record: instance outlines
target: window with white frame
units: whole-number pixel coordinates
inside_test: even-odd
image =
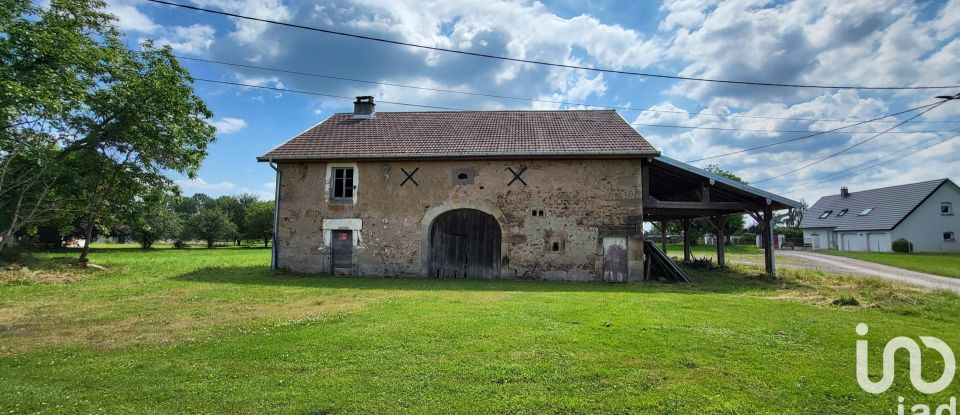
[[[831,210],[826,210],[828,211],[824,211],[819,217],[819,219],[824,219],[830,216],[831,215],[833,211]]]
[[[354,198],[355,182],[354,183],[355,173],[354,168],[350,167],[333,167],[331,173],[331,200],[338,201],[349,201]]]
[[[940,209],[941,215],[952,215],[953,213],[952,207],[952,203],[950,202],[942,202],[940,206]]]
[[[943,240],[947,242],[952,242],[956,241],[954,232],[949,231],[947,232],[943,232]]]
[[[837,217],[841,217],[845,215],[848,211],[849,210],[845,208],[838,212]]]

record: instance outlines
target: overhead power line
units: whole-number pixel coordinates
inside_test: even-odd
[[[512,96],[477,92],[455,90],[369,80],[271,67],[176,55],[177,59],[259,70],[344,81],[445,93],[541,103],[560,105],[588,107],[641,112],[678,114],[700,116],[709,116],[725,118],[767,119],[778,120],[826,122],[846,122],[863,121],[855,119],[827,119],[765,116],[736,114],[719,114],[701,111],[693,113],[685,111],[653,109],[647,109],[625,106],[607,105]],[[933,124],[954,123],[960,123],[960,120],[942,120],[940,121],[920,121],[915,123]],[[812,132],[810,131],[788,130],[754,130],[769,132]],[[878,120],[875,122],[898,122],[895,120]],[[636,124],[634,125],[661,126],[653,124]],[[682,127],[678,126],[672,128],[701,128],[699,127]]]
[[[265,86],[226,81],[201,78],[193,78],[196,81],[251,88],[281,92],[286,92],[317,96],[346,99],[354,99],[347,96],[318,92]],[[862,131],[847,132],[838,130],[864,124],[873,120],[866,120],[858,123],[840,127],[829,131],[822,131],[800,137],[746,149],[724,154],[707,157],[696,161],[711,159],[773,146],[829,133],[875,133]],[[681,128],[753,132],[791,132],[787,131],[706,127],[682,126],[636,123],[627,123],[631,125],[673,128]],[[393,101],[381,101],[379,103],[430,109],[453,111],[471,111],[466,109],[451,107],[417,104]],[[930,104],[914,108],[877,118],[875,120],[898,115],[922,108],[931,106],[936,104]],[[943,132],[941,131],[904,131],[892,132],[888,129],[887,133],[920,133]],[[807,132],[799,130],[795,132]]]
[[[335,35],[376,42],[422,49],[505,61],[596,72],[657,78],[676,80],[759,86],[801,88],[830,89],[875,90],[910,90],[953,89],[960,88],[960,85],[928,86],[888,86],[878,87],[843,85],[826,85],[781,83],[750,81],[731,80],[691,77],[600,68],[525,59],[445,48],[412,43],[309,26],[266,19],[161,0],[146,0],[155,3],[247,20]]]
[[[753,182],[754,183],[761,183],[783,177],[813,166],[840,155],[850,150],[868,142],[886,133],[888,131],[884,131],[870,137],[820,159],[784,173]],[[950,99],[943,99],[921,112],[910,117],[887,130],[891,130],[905,124],[918,117],[938,107]]]
[[[793,194],[801,190],[812,187],[831,182],[844,178],[856,176],[878,168],[882,166],[898,160],[917,152],[931,148],[960,137],[960,133],[944,140],[942,135],[941,135],[901,149],[871,160],[840,172],[845,174],[832,174],[827,176],[825,180],[822,180],[810,185],[799,186],[788,191],[787,194]],[[902,152],[919,146],[938,139],[942,140],[931,145],[922,147],[905,153]],[[879,161],[890,156],[895,156],[889,159],[865,168],[858,168]]]
[[[870,120],[866,120],[824,131],[809,134],[789,139],[738,150],[709,156],[698,159],[686,161],[686,163],[691,163],[729,156],[771,147],[814,137],[830,133],[834,133],[841,130],[865,124],[886,118],[900,115],[914,111],[938,105],[946,101],[939,102],[920,106],[875,118]],[[887,130],[895,129],[904,123],[901,122]]]

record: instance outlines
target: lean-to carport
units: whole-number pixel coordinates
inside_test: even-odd
[[[765,268],[767,275],[776,275],[773,238],[773,219],[776,211],[801,207],[797,202],[675,160],[661,156],[645,160],[642,165],[642,197],[643,211],[642,218],[633,218],[632,223],[651,222],[660,222],[665,244],[666,221],[678,221],[683,231],[685,261],[691,258],[689,232],[692,219],[707,218],[717,233],[717,261],[719,266],[725,266],[724,251],[725,236],[723,226],[730,215],[749,214],[758,224],[761,230],[761,240],[765,255]]]

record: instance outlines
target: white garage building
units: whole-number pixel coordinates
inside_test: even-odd
[[[851,192],[844,186],[840,194],[823,197],[807,210],[801,223],[805,243],[816,249],[833,249],[849,251],[867,251],[890,252],[892,241],[903,238],[911,242],[916,252],[960,252],[960,243],[956,240],[960,232],[960,216],[955,214],[955,208],[960,208],[960,188],[948,178],[856,192]]]

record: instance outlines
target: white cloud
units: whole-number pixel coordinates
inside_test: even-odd
[[[175,180],[175,183],[181,187],[186,193],[207,192],[224,192],[236,189],[238,186],[234,183],[229,181],[213,182],[209,182],[199,177],[191,179],[181,179]]]
[[[239,118],[225,117],[215,121],[208,121],[208,123],[216,128],[218,133],[225,134],[231,134],[239,131],[246,126],[246,121]]]
[[[160,45],[170,45],[176,52],[186,54],[201,55],[210,49],[214,42],[215,36],[215,29],[211,26],[200,24],[196,24],[189,26],[177,26],[170,29],[156,39],[156,43]]]
[[[153,34],[162,28],[149,17],[136,8],[133,4],[126,3],[122,1],[110,1],[107,5],[106,11],[117,17],[117,27],[126,32],[134,31],[149,34]]]

